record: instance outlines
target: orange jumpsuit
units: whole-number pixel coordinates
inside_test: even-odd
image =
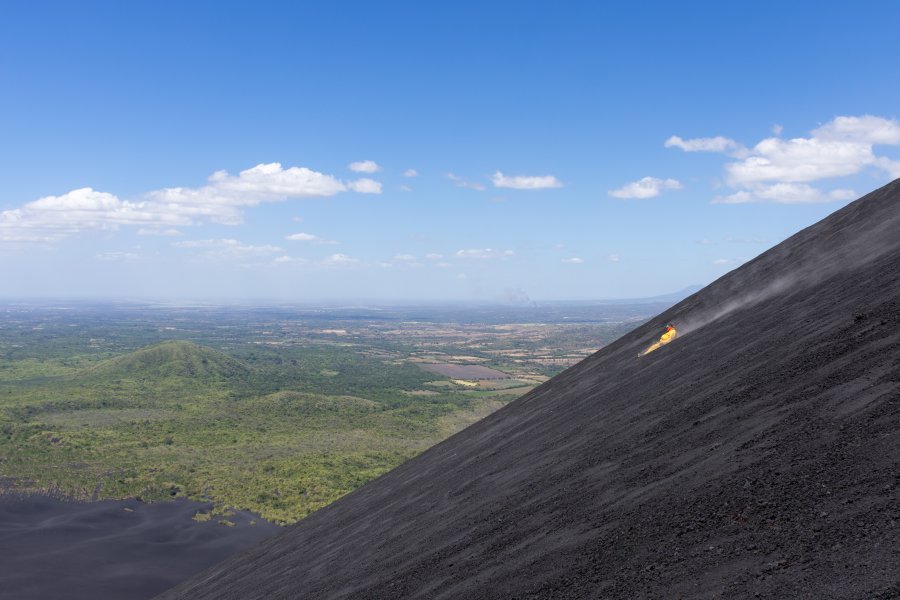
[[[677,330],[673,327],[669,327],[663,335],[662,335],[657,343],[655,343],[646,349],[641,355],[645,355],[669,343],[675,339],[677,335]]]

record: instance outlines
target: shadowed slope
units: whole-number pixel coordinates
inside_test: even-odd
[[[896,597],[900,592],[900,287],[900,181],[895,181],[787,240],[501,410],[242,555],[218,565],[161,596],[168,599],[339,598],[468,598],[801,597],[824,598]],[[635,354],[655,338],[666,320],[678,324],[681,337],[641,360]]]

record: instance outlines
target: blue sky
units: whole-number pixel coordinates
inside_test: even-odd
[[[4,297],[53,297],[308,301],[333,300],[457,300],[506,301],[632,297],[664,293],[710,281],[867,192],[900,176],[900,45],[895,28],[900,15],[898,2],[694,2],[607,6],[597,2],[312,3],[270,2],[10,2],[4,3],[0,29],[0,273]]]

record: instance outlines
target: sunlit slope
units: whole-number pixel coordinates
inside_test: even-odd
[[[205,572],[160,597],[169,599],[340,598],[884,598],[900,596],[900,233],[900,180],[856,201],[734,271],[510,405],[251,550]],[[641,359],[635,355],[654,339],[669,320],[682,332],[676,341]]]
[[[245,376],[251,371],[238,361],[216,350],[187,341],[167,341],[106,360],[85,372],[85,376],[160,381],[175,378],[186,378],[217,382],[224,382]]]

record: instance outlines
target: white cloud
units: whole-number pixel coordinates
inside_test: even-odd
[[[514,255],[513,250],[503,250],[503,251],[490,248],[485,248],[483,249],[463,249],[456,252],[456,256],[459,258],[482,259],[504,258],[508,258]]]
[[[648,176],[615,190],[610,190],[608,194],[613,197],[620,198],[638,198],[643,199],[657,196],[664,190],[677,190],[682,189],[681,183],[674,179],[662,179]]]
[[[676,147],[688,152],[742,152],[744,149],[742,145],[735,141],[729,138],[721,136],[702,138],[695,138],[686,140],[678,136],[672,136],[664,142],[664,147],[668,148],[672,147]]]
[[[505,176],[498,169],[491,178],[494,186],[499,188],[528,189],[532,190],[539,189],[560,188],[564,185],[552,175],[540,176]]]
[[[338,244],[338,242],[333,240],[329,240],[313,234],[302,232],[289,235],[284,238],[291,241],[296,241],[307,242],[318,245],[329,245]]]
[[[439,263],[435,263],[435,267],[440,268],[448,268],[452,266],[452,264],[447,262],[437,262]]]
[[[110,262],[122,261],[129,262],[141,258],[138,254],[126,252],[106,252],[102,253],[98,253],[96,257],[98,260]]]
[[[315,260],[299,257],[284,255],[276,257],[273,262],[278,265],[286,265],[291,264],[305,266],[313,268],[324,268],[345,266],[360,263],[359,259],[351,257],[345,254],[337,253],[324,258]],[[390,263],[378,263],[378,266],[390,266]]]
[[[611,254],[607,257],[610,262],[620,262],[620,256],[621,255],[613,253],[615,254]]]
[[[563,263],[572,264],[582,264],[585,262],[583,258],[577,257],[571,257],[569,258],[565,258],[561,259],[562,264]]]
[[[257,245],[247,244],[234,239],[204,239],[200,240],[190,240],[171,243],[174,247],[186,249],[194,249],[203,251],[198,255],[201,259],[211,260],[228,260],[258,258],[284,252],[282,248],[272,245]]]
[[[277,257],[273,260],[277,264],[307,264],[310,262],[307,258],[294,257],[286,255],[281,256]]]
[[[890,175],[891,179],[900,178],[900,160],[892,160],[886,157],[878,157],[875,164]]]
[[[368,194],[382,194],[382,185],[380,182],[367,178],[361,178],[347,183],[347,187],[356,192]]]
[[[725,265],[731,262],[729,259],[721,258],[713,261],[712,264],[718,266]]]
[[[311,242],[320,239],[317,235],[300,232],[286,236],[286,239],[293,241],[307,241]]]
[[[430,260],[440,260],[444,258],[445,257],[441,254],[437,253],[429,253],[425,255],[425,259],[426,258]]]
[[[772,126],[772,133],[776,136],[780,136],[784,129],[782,125],[778,124],[776,124]]]
[[[410,168],[404,171],[403,174],[404,177],[412,178],[418,176],[418,172],[414,169]]]
[[[403,192],[412,192],[413,190],[410,186],[406,185],[401,185],[400,187],[399,185],[399,190]]]
[[[778,137],[767,137],[741,155],[734,154],[739,160],[725,164],[726,182],[735,191],[713,198],[714,203],[733,204],[755,202],[772,202],[788,204],[829,202],[854,199],[858,195],[851,189],[841,188],[823,190],[811,185],[815,182],[855,175],[866,169],[876,169],[884,172],[892,178],[900,177],[900,161],[876,154],[874,147],[880,145],[900,145],[900,121],[870,115],[857,116],[839,116],[812,131],[810,136],[785,139]],[[670,139],[665,145],[682,147],[693,140],[679,144]],[[773,130],[776,136],[780,135],[782,128],[778,125]]]
[[[726,164],[727,182],[733,187],[745,186],[763,182],[809,182],[827,178],[839,177],[858,173],[864,166],[874,164],[875,160],[871,145],[862,143],[836,140],[826,140],[813,137],[784,140],[777,138],[767,138],[758,143],[751,151],[751,155],[740,161]]]
[[[380,171],[381,167],[374,161],[370,160],[364,160],[351,163],[347,167],[354,172],[367,173],[374,173]]]
[[[360,262],[359,259],[351,257],[345,254],[340,253],[336,253],[331,255],[322,262],[327,265],[341,265],[352,264]]]
[[[417,258],[415,255],[407,253],[399,254],[394,256],[394,260],[409,262],[417,260]]]
[[[145,197],[159,209],[190,219],[199,218],[225,224],[236,224],[243,221],[241,207],[255,206],[261,203],[281,201],[293,198],[326,197],[345,191],[348,186],[333,177],[302,167],[283,168],[280,163],[261,164],[240,172],[236,177],[224,171],[218,171],[209,177],[208,185],[198,188],[168,188],[148,193]]]
[[[487,188],[481,183],[477,182],[472,182],[464,179],[452,173],[447,174],[448,179],[454,182],[457,187],[472,189],[478,191],[483,191]]]
[[[220,170],[210,176],[206,185],[197,188],[175,187],[152,191],[134,200],[123,200],[110,193],[97,191],[89,187],[77,189],[58,196],[47,196],[13,209],[0,212],[0,241],[13,242],[48,243],[89,230],[113,230],[125,226],[141,226],[141,235],[173,235],[174,228],[194,225],[207,221],[223,224],[237,224],[243,221],[243,208],[266,202],[275,202],[298,198],[327,197],[351,189],[365,193],[380,193],[380,184],[366,179],[346,184],[331,176],[302,167],[283,168],[279,163],[260,164],[235,175]]]
[[[146,236],[175,237],[183,235],[181,231],[173,228],[165,229],[142,228],[137,231],[137,235]]]
[[[46,196],[17,208],[0,212],[0,241],[15,242],[52,242],[69,235],[77,234],[85,230],[112,230],[124,225],[143,225],[157,227],[188,224],[189,220],[186,216],[173,211],[167,212],[148,202],[137,202],[123,201],[112,194],[96,191],[89,187],[74,190],[59,196]]]
[[[838,116],[830,122],[812,132],[814,137],[827,140],[839,140],[874,145],[900,145],[900,121],[869,115],[862,116]]]
[[[769,185],[754,185],[750,191],[742,190],[730,195],[714,197],[713,203],[722,204],[737,204],[766,201],[784,204],[802,204],[823,203],[857,198],[856,192],[848,189],[836,189],[829,192],[824,192],[807,184],[787,183],[776,183]]]

